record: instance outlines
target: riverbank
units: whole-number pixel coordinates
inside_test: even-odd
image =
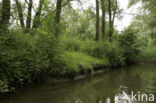
[[[0,51],[0,58],[1,56],[0,63],[1,67],[0,68],[0,92],[3,93],[11,92],[16,90],[16,88],[25,86],[37,83],[37,82],[41,82],[47,80],[43,78],[45,78],[48,76],[59,79],[62,78],[74,79],[76,77],[80,75],[84,75],[93,74],[94,68],[99,69],[97,68],[102,67],[102,69],[114,67],[123,66],[130,62],[134,61],[138,54],[138,48],[134,48],[136,40],[132,39],[133,40],[125,41],[121,39],[125,38],[129,38],[129,35],[134,36],[130,34],[126,35],[120,37],[120,41],[106,42],[97,42],[93,40],[84,40],[80,38],[75,38],[66,36],[59,38],[59,42],[52,37],[54,36],[42,33],[37,33],[34,38],[29,35],[23,35],[19,32],[12,32],[12,34],[8,34],[0,37],[1,41],[0,43],[2,51]],[[130,44],[126,45],[125,46],[125,42]],[[128,52],[126,51],[128,46]]]
[[[63,83],[67,82],[80,80],[92,75],[94,75],[105,72],[112,67],[108,66],[110,65],[99,64],[95,64],[91,66],[93,67],[91,68],[80,68],[81,71],[77,72],[73,71],[75,72],[60,74],[57,73],[53,74],[55,73],[51,73],[43,72],[39,74],[41,75],[37,75],[39,76],[34,80],[34,82],[27,83],[21,84],[16,84],[12,83],[11,86],[11,88],[10,88],[7,86],[2,87],[1,92],[0,94],[3,95],[1,94],[13,93],[19,90],[22,90],[24,88],[28,88],[34,85],[42,84],[50,82],[48,83]],[[82,67],[81,65],[80,67]]]
[[[107,41],[97,41],[89,39],[85,39],[78,37],[63,36],[56,40],[54,36],[44,32],[36,31],[36,34],[34,36],[28,35],[21,35],[21,32],[17,32],[13,31],[14,32],[8,34],[4,36],[4,35],[0,36],[0,41],[1,39],[0,46],[2,50],[0,53],[0,93],[4,93],[16,91],[18,87],[28,86],[40,82],[45,82],[47,78],[62,79],[73,79],[78,76],[83,75],[91,75],[94,71],[103,70],[109,68],[113,68],[125,66],[128,64],[133,64],[142,61],[145,56],[148,57],[149,55],[143,51],[147,48],[141,48],[142,44],[135,34],[131,31],[126,32],[122,35],[117,35],[116,39],[111,42]],[[152,51],[147,53],[152,54],[150,57],[156,54]],[[82,78],[81,76],[77,79]],[[144,57],[141,56],[144,55]]]
[[[136,93],[139,91],[142,93],[151,93],[156,95],[156,88],[154,83],[156,82],[156,74],[155,76],[156,69],[156,65],[131,65],[133,66],[124,67],[124,69],[112,69],[106,72],[98,74],[99,75],[89,76],[80,80],[72,81],[63,83],[59,83],[54,85],[53,83],[46,83],[41,85],[37,85],[31,88],[27,89],[23,89],[23,90],[13,94],[7,95],[4,97],[0,99],[2,103],[37,103],[52,103],[68,103],[69,100],[72,103],[73,103],[77,100],[81,100],[82,102],[91,103],[96,103],[96,101],[100,101],[101,100],[103,102],[110,98],[110,99],[113,103],[114,97],[114,96],[118,94],[118,90],[119,90],[121,86],[127,87],[127,91],[135,91]]]

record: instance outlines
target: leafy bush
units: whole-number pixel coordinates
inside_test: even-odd
[[[84,42],[75,37],[64,36],[60,38],[60,41],[61,45],[64,49],[64,51],[80,51],[81,46],[83,43]]]
[[[139,51],[138,39],[135,33],[136,32],[130,29],[127,29],[119,38],[120,48],[122,48],[124,52],[124,56],[127,64],[128,63],[135,62],[137,59],[138,54],[139,56],[140,49]]]
[[[5,79],[8,83],[9,85],[16,84],[30,83],[36,79],[43,71],[47,71],[47,70],[55,65],[55,59],[54,59],[57,54],[58,53],[56,48],[57,46],[56,41],[51,35],[47,35],[47,34],[40,31],[38,31],[36,35],[34,37],[30,35],[29,34],[25,35],[21,32],[13,32],[0,37],[0,50],[1,48],[0,55],[0,66],[1,64],[0,71],[0,79],[1,81]]]
[[[0,80],[0,93],[4,93],[9,91],[9,89],[7,81],[3,80]]]
[[[83,41],[83,44],[81,46],[81,51],[89,55],[93,56],[94,55],[94,51],[99,45],[96,41],[92,40],[87,40]]]
[[[148,42],[146,47],[146,45],[140,48],[141,52],[140,56],[138,58],[139,61],[142,62],[155,62],[156,60],[156,46],[155,45],[156,41],[155,43],[156,40],[151,38],[148,38]]]
[[[108,42],[103,42],[101,41],[97,42],[93,40],[87,40],[89,39],[83,40],[81,38],[68,37],[65,36],[62,40],[63,48],[65,48],[65,51],[79,51],[87,55],[89,55],[93,57],[98,58],[104,61],[104,62],[107,61],[113,66],[125,65],[125,61],[124,63],[125,58],[124,58],[122,49],[119,47],[119,43],[117,41],[115,42],[110,43]]]
[[[124,58],[122,54],[123,54],[121,48],[120,50],[119,46],[117,42],[108,43],[110,42],[97,42],[93,41],[91,42],[92,41],[85,43],[86,44],[82,46],[84,46],[82,49],[82,51],[92,56],[103,60],[104,62],[105,60],[109,61],[109,63],[113,66],[123,65],[125,64],[124,62]]]
[[[1,75],[6,78],[10,81],[21,82],[23,82],[23,80],[31,76],[29,75],[31,74],[27,73],[34,70],[34,68],[31,68],[31,63],[33,55],[32,50],[33,48],[30,41],[31,41],[29,37],[24,36],[17,34],[7,34],[7,36],[3,37],[0,38],[1,40],[0,49],[1,47],[0,56],[0,65],[1,65],[0,69],[3,71]]]
[[[124,59],[125,59],[123,55],[123,51],[119,48],[118,42],[114,42],[110,43],[108,42],[104,42],[106,43],[102,43],[102,44],[98,46],[99,47],[95,49],[94,52],[94,56],[100,58],[107,58],[109,61],[112,67],[113,66],[117,66],[124,65],[125,64]]]
[[[139,59],[141,62],[155,62],[156,60],[156,47],[145,47],[147,48],[143,48],[142,51],[141,55]]]

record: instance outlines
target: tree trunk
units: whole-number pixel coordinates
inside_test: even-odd
[[[112,26],[112,28],[114,27],[114,23],[116,14],[118,3],[117,5],[117,0],[115,0],[114,3],[115,3],[114,6],[115,6],[113,12],[113,13]],[[114,30],[114,29],[112,29],[112,32],[113,34]]]
[[[101,0],[102,10],[102,39],[105,40],[105,0]]]
[[[44,1],[45,0],[40,0],[38,9],[35,15],[33,24],[33,28],[35,28],[35,29],[39,27],[37,26],[39,26],[41,21],[40,20],[41,13]]]
[[[62,5],[62,0],[57,0],[56,13],[55,17],[55,21],[58,25],[60,22],[60,18]]]
[[[98,41],[99,39],[99,2],[100,1],[96,0],[96,33],[95,40]]]
[[[21,3],[20,4],[18,0],[16,0],[16,5],[18,13],[21,26],[23,29],[25,26],[24,21],[23,12],[22,8]]]
[[[111,41],[112,37],[112,19],[111,6],[111,0],[108,0],[108,6],[109,18],[109,41]]]
[[[0,23],[0,28],[1,32],[6,32],[8,29],[10,17],[11,9],[10,4],[10,0],[2,0],[1,16],[2,16]]]
[[[112,24],[110,25],[112,26],[111,28],[111,32],[113,35],[114,31],[114,20],[115,22],[116,11],[113,11],[112,23],[111,21]]]
[[[1,18],[2,14],[1,16],[2,10],[2,5],[0,1],[0,21],[1,23]]]
[[[26,26],[26,30],[27,32],[29,28],[30,30],[31,26],[31,22],[32,12],[32,8],[33,4],[32,0],[29,0],[28,9],[27,17]]]
[[[64,0],[57,0],[56,8],[55,21],[54,20],[55,24],[55,36],[58,37],[60,29],[59,28],[60,18],[61,14],[62,2]]]

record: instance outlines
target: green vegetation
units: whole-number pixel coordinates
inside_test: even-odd
[[[117,14],[115,13],[121,10],[118,4],[117,0],[112,0],[104,1],[100,2],[96,0],[97,6],[101,6],[96,8],[97,13],[94,13],[91,8],[82,11],[81,13],[79,9],[73,9],[69,1],[57,0],[57,6],[53,3],[40,0],[39,7],[36,8],[37,10],[33,20],[32,17],[33,0],[29,0],[29,3],[21,2],[21,3],[17,0],[15,1],[16,7],[11,4],[5,0],[1,0],[4,1],[0,5],[0,73],[0,92],[7,92],[15,90],[15,86],[16,87],[27,85],[34,83],[42,79],[44,74],[57,78],[67,78],[72,79],[76,76],[83,74],[90,74],[98,68],[104,69],[109,67],[113,67],[124,66],[128,64],[136,63],[141,62],[156,62],[155,31],[155,27],[156,25],[152,22],[155,20],[154,15],[155,17],[154,9],[148,8],[149,5],[145,6],[144,9],[148,9],[150,13],[150,18],[153,17],[153,18],[149,20],[149,15],[147,14],[140,15],[135,18],[137,20],[144,16],[144,21],[138,23],[134,20],[130,26],[121,33],[114,29],[114,21]],[[28,12],[25,18],[22,11],[27,4],[28,8]],[[98,10],[102,7],[102,16],[99,15]],[[106,20],[105,16],[107,13],[109,16],[109,21]],[[14,9],[10,12],[7,13],[3,11],[11,11],[11,5]],[[17,18],[17,20],[12,20],[11,15]],[[148,27],[142,27],[142,23],[143,24]],[[130,5],[134,4],[130,1]],[[102,5],[97,5],[100,3]],[[144,0],[141,2],[145,2]],[[102,21],[100,24],[100,20]],[[4,6],[7,5],[8,7]],[[152,2],[154,1],[150,0]]]
[[[140,55],[139,60],[146,63],[146,62],[149,63],[147,62],[151,63],[155,63],[156,59],[156,53],[155,40],[150,38],[149,37],[147,46],[142,47],[141,50],[143,52],[140,53],[141,57]]]
[[[108,62],[107,61],[103,61],[99,59],[97,59],[93,57],[86,55],[82,53],[76,52],[64,52],[66,53],[62,54],[62,60],[64,64],[63,66],[63,70],[60,72],[64,73],[70,73],[74,72],[78,73],[82,71],[83,72],[91,70],[92,71],[94,67],[94,66],[99,65],[104,65],[102,64],[107,65],[108,65]],[[61,71],[57,71],[59,72]]]

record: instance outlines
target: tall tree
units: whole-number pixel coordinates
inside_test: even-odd
[[[0,1],[0,20],[1,22],[1,17],[2,9],[2,5]]]
[[[116,0],[108,0],[108,7],[109,21],[109,41],[111,41],[114,30],[114,23],[116,15],[118,8],[118,1]]]
[[[16,0],[16,5],[17,9],[20,22],[22,28],[24,28],[25,27],[24,20],[23,12],[21,4],[18,0]]]
[[[96,31],[95,40],[98,41],[99,39],[99,2],[100,1],[96,0]]]
[[[60,30],[59,27],[61,12],[62,6],[62,1],[64,0],[57,0],[56,8],[55,21],[55,28],[56,32],[55,30],[55,35],[57,38]]]
[[[111,41],[112,35],[112,15],[111,4],[111,0],[108,0],[108,7],[109,19],[109,41]]]
[[[55,21],[58,25],[60,22],[60,18],[62,5],[62,0],[57,0],[56,9]]]
[[[106,16],[105,9],[105,0],[101,0],[102,10],[102,29],[101,27],[102,31],[102,39],[105,40],[105,14]]]
[[[1,16],[2,16],[0,23],[0,29],[5,32],[6,31],[7,31],[9,23],[10,17],[11,7],[10,0],[2,0]]]
[[[40,0],[37,12],[36,12],[33,23],[33,28],[37,28],[40,24],[41,20],[40,22],[41,13],[44,1],[45,0]]]
[[[116,14],[117,12],[118,4],[117,0],[113,0],[113,8],[112,13],[113,11],[112,24],[112,29],[114,27],[114,23]],[[115,30],[112,30],[112,34],[113,32]]]
[[[32,0],[29,0],[28,7],[27,19],[26,24],[26,30],[27,30],[31,28],[31,19],[32,21],[31,17],[32,19],[32,14],[33,2]]]
[[[141,25],[142,26],[143,26],[144,29],[142,30],[140,30],[141,27],[140,26],[139,31],[141,32],[141,34],[143,34],[142,32],[144,31],[144,33],[148,34],[149,32],[149,36],[150,34],[152,38],[155,37],[156,37],[155,33],[156,35],[155,27],[156,29],[156,0],[133,0],[129,0],[129,8],[133,5],[139,2],[140,1],[144,4],[142,6],[144,9],[144,14],[140,16],[143,21]],[[137,26],[138,28],[138,24],[139,24],[138,22]],[[147,30],[145,31],[143,30]]]

